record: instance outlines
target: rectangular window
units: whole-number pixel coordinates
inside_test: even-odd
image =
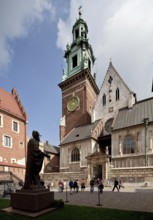
[[[79,29],[76,29],[75,32],[75,38],[76,40],[79,36]]]
[[[72,66],[73,68],[77,66],[77,55],[76,55],[72,57]]]
[[[24,143],[23,142],[19,142],[19,146],[22,147],[24,147]]]
[[[6,147],[11,147],[12,146],[12,142],[11,137],[10,137],[6,135],[4,135],[3,138],[3,145]]]
[[[16,159],[15,158],[11,158],[11,163],[16,164]]]
[[[13,123],[12,126],[12,130],[16,132],[19,132],[19,123],[15,121],[11,122]]]
[[[0,127],[3,127],[3,117],[4,116],[0,115]]]
[[[91,62],[89,58],[88,63],[88,67],[91,72]]]

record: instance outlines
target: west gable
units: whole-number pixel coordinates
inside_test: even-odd
[[[104,123],[110,119],[111,119],[115,118],[120,108],[131,107],[136,101],[136,97],[134,93],[130,90],[113,66],[111,61],[109,65],[108,69],[101,87],[99,95],[98,94],[97,100],[93,109],[92,116],[92,122],[96,121],[97,120],[102,119],[103,123]]]
[[[15,117],[24,121],[27,121],[27,115],[21,102],[17,93],[16,88],[12,89],[12,94],[9,93],[4,90],[5,89],[0,88],[0,109],[1,111],[6,113],[10,115]]]

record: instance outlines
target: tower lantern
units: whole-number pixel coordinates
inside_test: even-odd
[[[81,5],[79,8],[79,17],[76,21],[74,25],[73,24],[72,33],[73,39],[71,45],[67,44],[64,56],[66,60],[67,66],[65,70],[63,70],[63,74],[62,81],[66,80],[67,79],[73,75],[87,68],[88,68],[92,76],[93,76],[93,67],[95,60],[95,59],[91,45],[89,44],[87,36],[88,32],[88,27],[86,23],[81,17],[82,14],[80,10],[81,9]]]

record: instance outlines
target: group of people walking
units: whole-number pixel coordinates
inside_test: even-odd
[[[73,194],[74,192],[78,193],[79,189],[79,187],[78,180],[72,181],[71,179],[69,182],[70,194]],[[80,184],[81,188],[81,192],[82,191],[85,189],[85,181],[86,180],[82,179]]]
[[[70,194],[72,195],[74,193],[78,193],[79,189],[80,187],[82,192],[83,191],[84,191],[86,187],[86,184],[85,179],[83,179],[80,181],[80,185],[79,186],[78,179],[77,179],[73,181],[71,180],[69,181],[68,186],[70,190]],[[90,181],[90,192],[93,193],[95,188],[96,187],[97,187],[99,192],[102,193],[104,189],[104,185],[102,179],[97,178],[99,179],[92,178]],[[123,186],[121,178],[117,179],[116,177],[114,180],[113,188],[112,190],[113,192],[116,188],[118,192],[122,186],[123,189],[125,187]],[[58,188],[59,192],[61,192],[67,187],[63,185],[65,184],[60,180],[58,184]]]
[[[104,188],[104,185],[101,179],[99,179],[95,180],[94,178],[90,180],[90,191],[91,193],[95,191],[94,190],[95,186],[97,186],[100,193],[102,193]]]

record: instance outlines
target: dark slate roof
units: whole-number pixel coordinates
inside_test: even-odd
[[[119,112],[116,118],[114,123],[113,130],[119,129],[123,128],[137,125],[142,124],[144,124],[144,120],[145,118],[149,118],[149,122],[153,122],[153,98],[148,98],[150,99],[143,100],[138,102],[131,107],[133,108],[127,108],[119,110]]]
[[[94,123],[82,125],[73,129],[63,140],[61,143],[62,144],[66,144],[68,143],[77,141],[87,139],[91,137],[92,132],[91,132],[98,124],[100,120],[95,121]]]
[[[60,148],[59,147],[48,144],[44,144],[44,151],[48,152],[49,153],[55,154],[59,154],[60,150]]]

